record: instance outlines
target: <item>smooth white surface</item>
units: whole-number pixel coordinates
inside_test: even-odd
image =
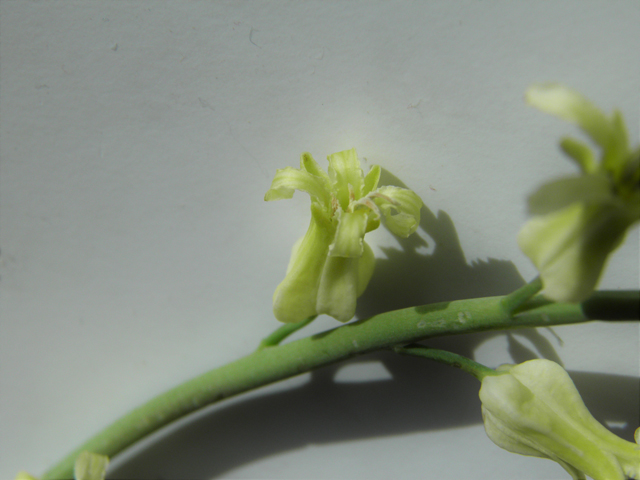
[[[549,177],[575,171],[557,149],[559,136],[578,133],[574,128],[524,105],[523,92],[532,82],[560,81],[581,91],[605,109],[622,108],[634,143],[638,141],[640,82],[640,5],[637,1],[265,2],[32,2],[4,0],[0,5],[0,108],[2,292],[0,350],[0,478],[11,479],[20,468],[38,475],[79,443],[133,407],[181,381],[246,354],[277,325],[271,314],[271,294],[284,273],[291,245],[308,227],[308,199],[297,193],[290,202],[262,202],[276,168],[298,164],[299,153],[309,150],[322,165],[327,154],[355,146],[369,164],[378,163],[417,192],[428,206],[419,235],[431,242],[427,249],[377,230],[366,237],[381,259],[370,288],[359,303],[360,316],[392,307],[465,297],[507,293],[536,272],[518,249],[514,238],[526,217],[524,197]],[[476,380],[447,367],[382,354],[362,359],[366,366],[333,367],[217,405],[176,427],[146,450],[141,446],[114,463],[113,475],[130,478],[339,478],[536,479],[563,478],[564,471],[553,462],[512,455],[493,445],[483,433]],[[431,343],[470,355],[491,366],[541,356],[561,361],[571,373],[593,413],[629,439],[638,423],[639,326],[594,324],[554,329],[562,342],[551,331],[466,336]],[[638,230],[609,263],[601,288],[638,288]],[[332,328],[337,322],[321,317],[309,332]]]

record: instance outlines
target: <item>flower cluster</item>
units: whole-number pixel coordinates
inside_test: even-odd
[[[355,149],[330,154],[328,174],[322,170],[309,153],[302,153],[299,169],[288,167],[278,170],[265,197],[266,201],[291,198],[295,190],[307,192],[311,198],[311,221],[306,235],[295,244],[285,278],[275,290],[273,301],[274,315],[280,321],[289,323],[301,321],[313,315],[328,314],[343,323],[354,317],[357,297],[363,293],[373,273],[374,257],[372,250],[364,241],[364,234],[379,227],[382,216],[390,232],[405,238],[418,228],[422,201],[413,191],[393,186],[378,187],[381,170],[379,166],[375,166],[364,176]]]
[[[556,180],[543,186],[529,198],[529,210],[534,216],[523,227],[518,236],[519,246],[537,267],[544,286],[544,293],[548,298],[558,301],[578,302],[587,298],[594,290],[609,254],[619,246],[629,228],[640,220],[640,147],[630,148],[623,116],[617,110],[609,117],[579,94],[561,85],[534,85],[527,91],[526,98],[531,105],[578,125],[601,150],[599,163],[588,145],[571,138],[565,138],[560,142],[563,151],[579,165],[581,174]]]

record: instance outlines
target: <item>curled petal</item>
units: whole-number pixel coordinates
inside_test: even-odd
[[[598,168],[593,152],[587,145],[577,140],[566,137],[561,140],[560,145],[563,151],[577,163],[584,173],[594,173]]]
[[[317,177],[321,178],[324,182],[327,189],[329,188],[330,184],[330,179],[326,172],[325,172],[313,158],[311,154],[305,151],[301,156],[300,163],[300,169],[305,171]]]
[[[377,189],[378,196],[375,196],[375,202],[379,207],[384,217],[387,228],[393,233],[401,237],[406,237],[415,232],[420,222],[420,210],[422,206],[422,201],[419,196],[410,190],[392,186],[385,186]]]
[[[284,199],[291,199],[295,190],[305,191],[315,200],[320,202],[324,205],[330,205],[331,201],[330,195],[327,189],[325,181],[322,177],[317,176],[305,171],[291,167],[276,170],[277,171],[270,188],[265,195],[265,201]]]

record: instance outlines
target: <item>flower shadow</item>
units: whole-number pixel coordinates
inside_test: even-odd
[[[451,217],[445,211],[438,211],[436,215],[424,205],[421,210],[421,219],[417,234],[397,239],[401,248],[381,248],[386,258],[377,259],[374,274],[365,292],[359,299],[356,313],[359,318],[366,318],[382,312],[419,305],[469,298],[508,294],[525,283],[512,262],[493,258],[468,262],[462,249],[458,235]],[[387,170],[383,169],[380,184],[397,186],[407,188],[405,184]],[[434,245],[428,245],[423,236],[429,236]],[[431,246],[432,252],[428,254],[420,252]]]

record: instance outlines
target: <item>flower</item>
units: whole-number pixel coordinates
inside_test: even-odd
[[[265,197],[266,201],[292,198],[294,190],[306,191],[311,197],[311,221],[305,236],[294,245],[286,276],[276,289],[273,298],[273,309],[277,320],[288,323],[301,321],[313,315],[327,314],[342,322],[350,320],[355,314],[356,298],[363,293],[372,275],[374,267],[374,254],[363,238],[365,233],[377,228],[383,216],[386,226],[395,234],[406,238],[418,228],[422,201],[413,191],[393,186],[377,187],[382,169],[376,164],[364,177],[355,149],[330,154],[328,174],[322,170],[309,153],[302,153],[299,169],[288,167],[278,170]]]
[[[536,359],[519,364],[500,367],[496,375],[488,375],[483,378],[480,393],[485,430],[490,439],[499,447],[514,453],[551,459],[558,463],[577,480],[584,479],[587,474],[595,480],[623,480],[627,478],[640,479],[640,428],[636,432],[636,444],[624,440],[609,431],[592,417],[566,371],[556,363],[548,360]]]
[[[523,227],[518,236],[519,247],[535,264],[542,280],[545,296],[556,301],[578,302],[587,298],[594,290],[610,253],[622,243],[626,233],[640,218],[640,146],[633,149],[629,147],[626,129],[622,115],[616,110],[608,117],[588,100],[572,90],[557,84],[535,85],[528,89],[526,99],[533,106],[578,125],[601,150],[600,162],[596,162],[594,154],[587,145],[572,138],[564,138],[561,142],[562,150],[579,165],[582,174],[558,179],[544,185],[529,198],[529,212],[535,215]]]

